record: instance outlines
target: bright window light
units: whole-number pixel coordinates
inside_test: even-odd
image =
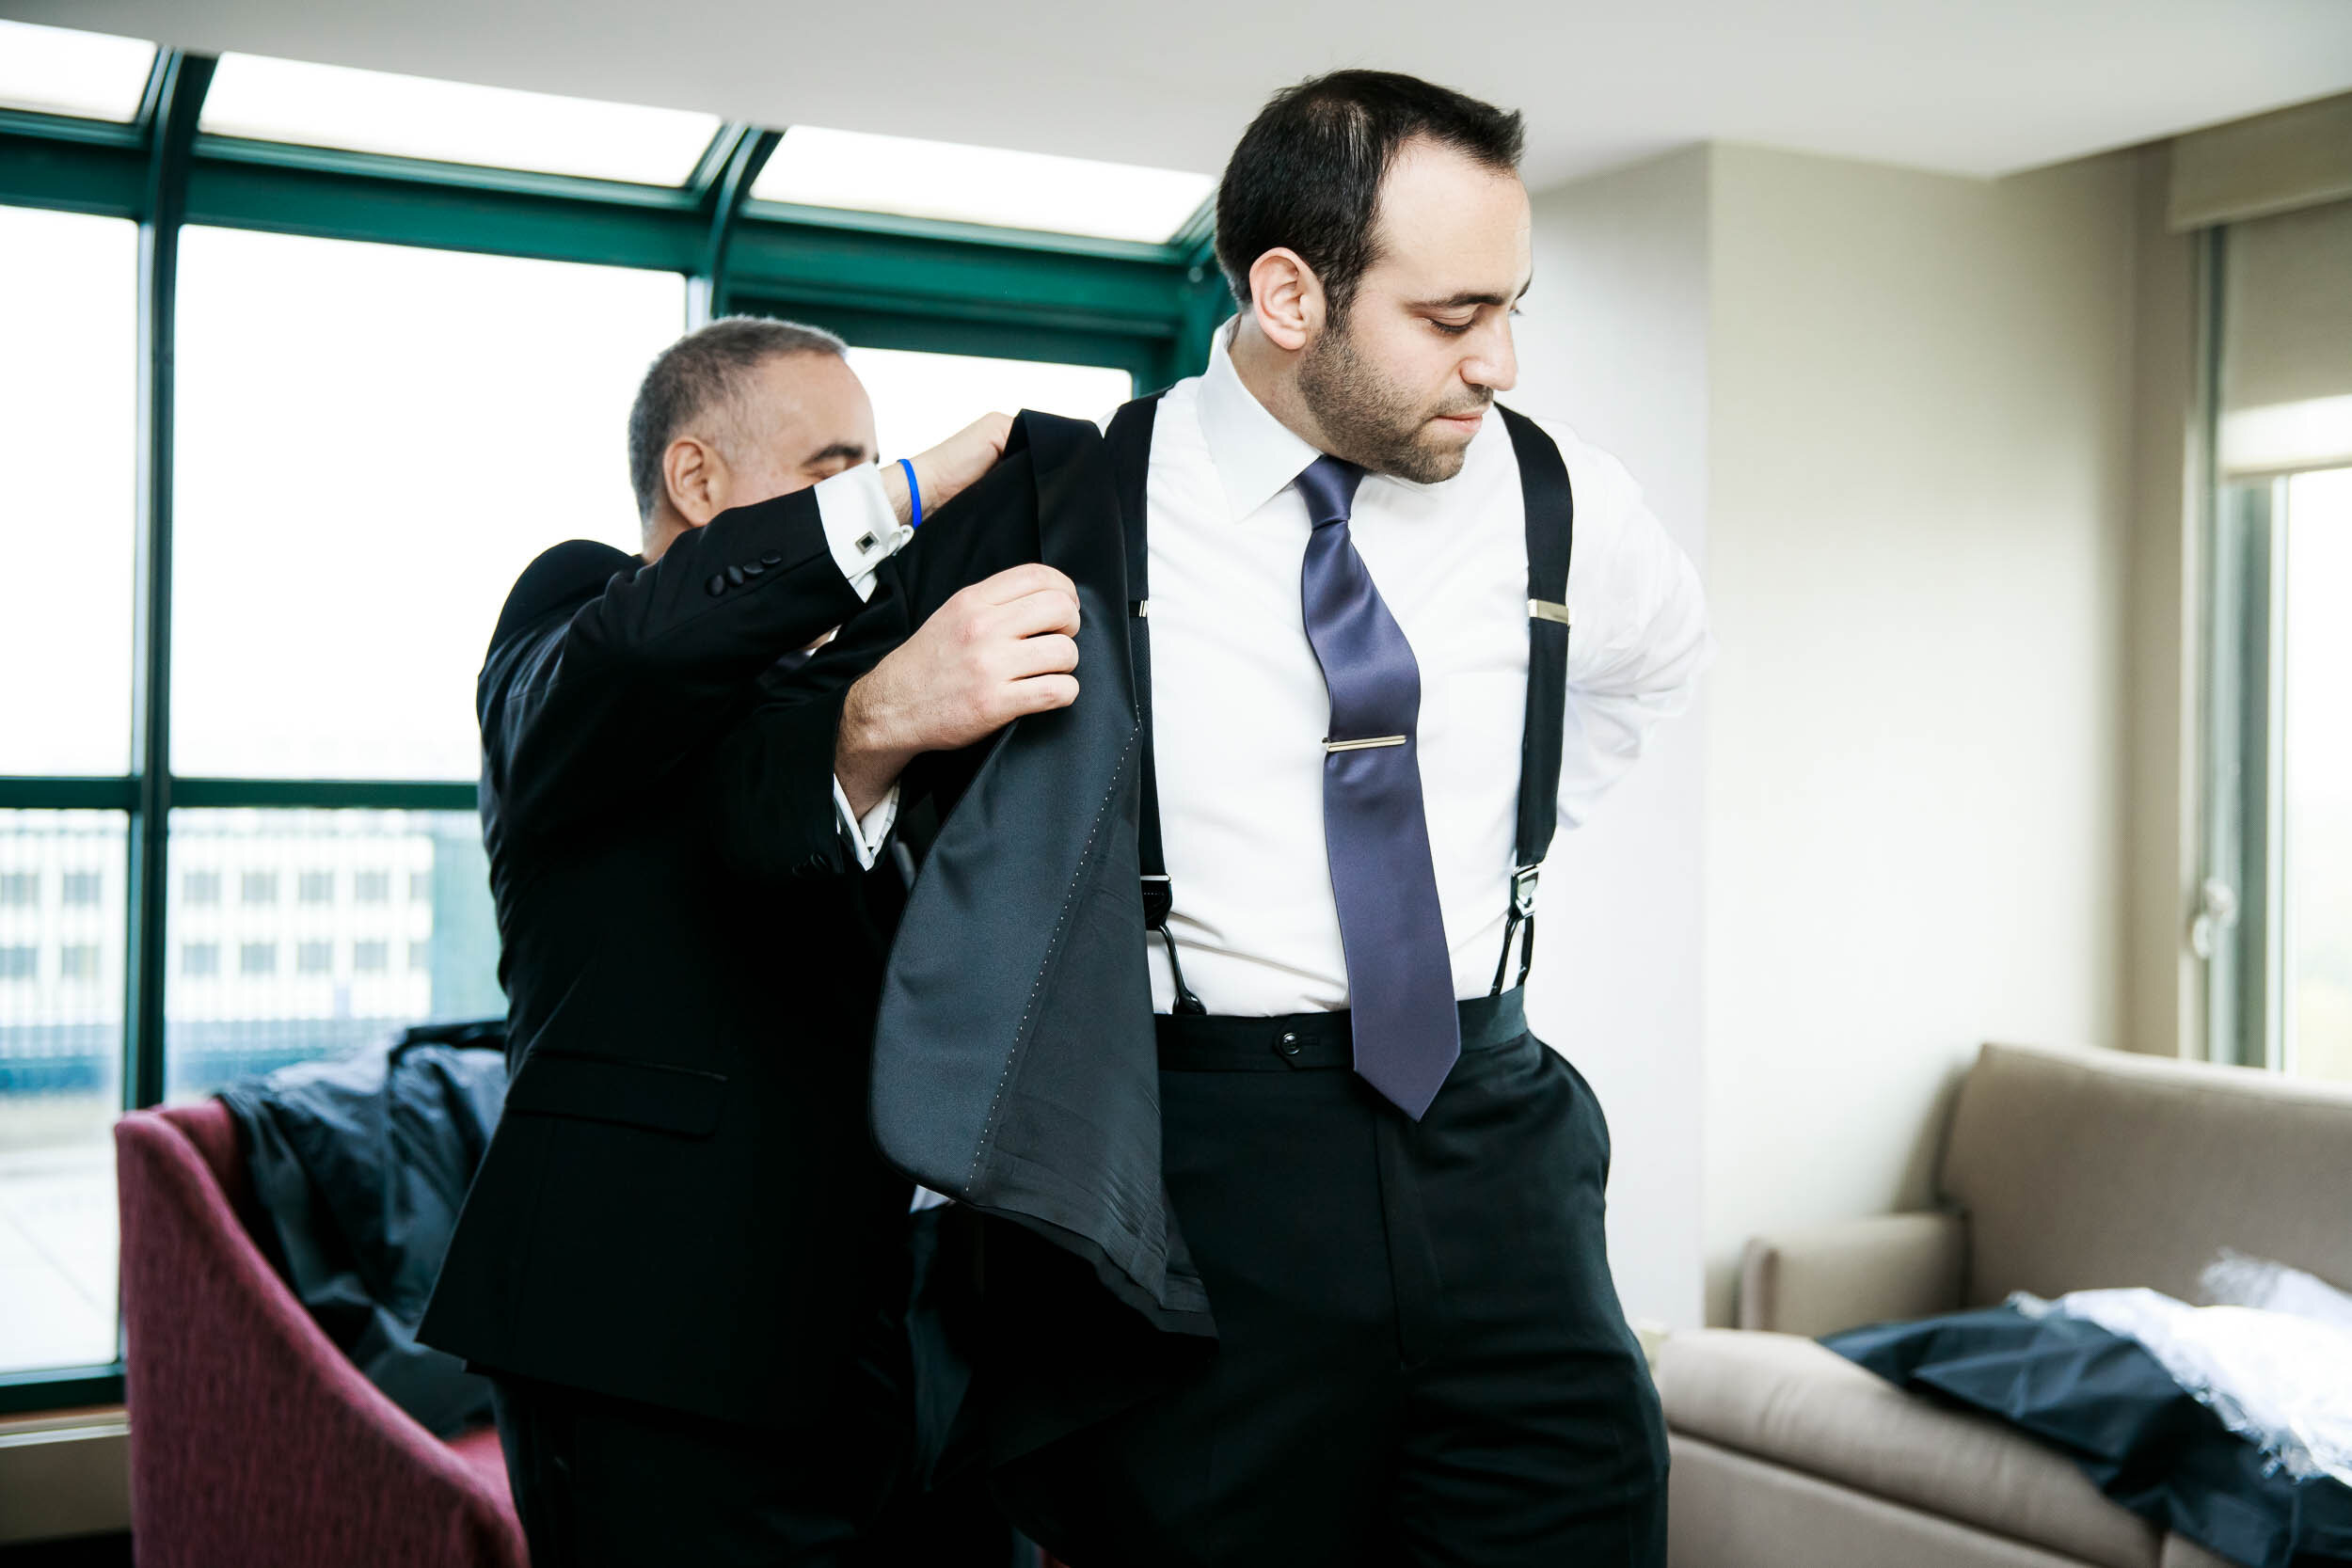
[[[686,313],[680,275],[192,226],[183,233],[179,285],[173,638],[173,764],[182,773],[238,777],[469,779],[481,765],[472,694],[484,647],[508,590],[532,558],[566,538],[595,538],[630,551],[640,543],[624,442],[627,416],[649,360],[679,335]]]
[[[2226,411],[2221,419],[2218,435],[2221,463],[2225,472],[2241,475],[2295,471],[2352,464],[2352,394]]]
[[[155,55],[154,44],[143,40],[10,22],[0,22],[0,107],[127,122],[136,115]]]
[[[755,199],[956,220],[1003,227],[1158,243],[1169,239],[1205,200],[1216,182],[1213,176],[1049,155],[796,125],[788,132],[752,189]]]
[[[852,347],[848,359],[868,392],[876,413],[877,436],[884,460],[914,455],[940,442],[991,409],[1010,414],[1027,408],[1087,420],[1100,419],[1134,395],[1131,373],[1120,369],[907,351]]]
[[[135,226],[124,219],[0,206],[0,537],[7,540],[7,562],[0,575],[0,773],[121,774],[130,763],[134,542],[135,537],[137,239]]]
[[[232,54],[222,58],[205,102],[200,129],[222,135],[441,161],[665,185],[679,185],[689,177],[720,127],[715,116],[612,103]]]

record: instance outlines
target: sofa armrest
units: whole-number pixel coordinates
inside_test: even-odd
[[[1750,1240],[1742,1258],[1738,1326],[1816,1337],[1868,1323],[1916,1318],[1961,1307],[1967,1231],[1963,1216],[1938,1212],[1918,1212],[1869,1217]]]

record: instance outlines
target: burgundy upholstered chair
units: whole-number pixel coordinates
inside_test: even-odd
[[[259,1249],[248,1227],[259,1220],[231,1117],[219,1101],[128,1114],[117,1126],[134,1544],[142,1568],[528,1568],[495,1430],[483,1428],[448,1442],[436,1438],[365,1380],[320,1329]]]

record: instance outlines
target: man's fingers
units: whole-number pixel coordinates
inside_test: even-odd
[[[987,625],[990,632],[1014,637],[1026,638],[1053,632],[1073,637],[1080,628],[1080,609],[1074,595],[1057,589],[1043,589],[991,610]]]
[[[1048,634],[1029,637],[1013,645],[1009,667],[1014,678],[1021,679],[1046,673],[1071,672],[1078,666],[1078,651],[1074,639],[1068,636]]]
[[[1080,687],[1075,677],[1066,673],[1048,673],[1015,682],[1009,689],[1014,716],[1068,707],[1076,700]]]
[[[1002,604],[1050,589],[1057,589],[1076,599],[1075,584],[1063,573],[1041,562],[1031,562],[1006,569],[976,584],[972,591],[984,603]]]

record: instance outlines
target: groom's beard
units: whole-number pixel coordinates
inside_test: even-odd
[[[1422,407],[1415,395],[1384,380],[1375,366],[1357,353],[1350,334],[1336,326],[1318,337],[1299,364],[1299,391],[1328,442],[1331,454],[1375,472],[1423,483],[1438,483],[1459,473],[1467,458],[1467,445],[1439,445],[1429,421],[1441,416],[1481,413],[1492,403],[1492,393],[1468,394],[1454,406]]]

